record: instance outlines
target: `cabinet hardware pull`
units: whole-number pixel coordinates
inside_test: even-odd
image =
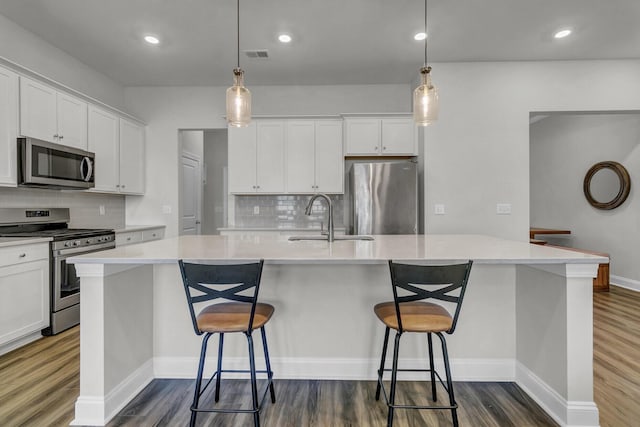
[[[26,257],[26,253],[23,253],[19,255],[19,258],[23,258]]]
[[[58,134],[54,134],[53,137],[54,139],[59,137],[59,135]]]
[[[62,139],[65,137],[62,135],[61,135],[57,138]]]
[[[386,152],[387,148],[386,146],[385,146],[383,146],[383,150],[385,150]]]

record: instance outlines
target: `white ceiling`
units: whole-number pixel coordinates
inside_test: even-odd
[[[0,0],[1,14],[123,85],[230,85],[236,60],[236,0]],[[423,0],[240,0],[241,50],[268,49],[270,59],[250,59],[242,55],[239,62],[245,71],[247,86],[269,84],[342,84],[409,83],[416,77],[423,60],[423,44],[413,40],[413,35],[424,27]],[[428,6],[429,62],[602,59],[640,59],[640,0],[430,0]],[[146,46],[140,39],[146,32],[158,34],[164,41],[157,47]],[[551,36],[558,28],[573,27],[574,33],[566,39],[556,40]],[[292,43],[283,46],[276,38],[279,32],[287,32],[295,38]]]

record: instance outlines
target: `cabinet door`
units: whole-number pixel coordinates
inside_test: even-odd
[[[57,119],[58,143],[69,146],[85,150],[87,149],[87,103],[69,95],[57,92]]]
[[[345,136],[346,150],[345,154],[350,155],[376,155],[380,154],[380,119],[345,119]]]
[[[0,186],[17,186],[17,144],[16,140],[17,136],[18,102],[18,78],[17,74],[0,67]]]
[[[0,268],[0,345],[42,329],[49,326],[49,260],[40,260]]]
[[[415,124],[411,118],[389,118],[387,119],[382,119],[382,155],[417,155]]]
[[[143,194],[145,186],[145,145],[144,126],[125,119],[120,118],[119,131],[119,136],[120,166],[119,170],[120,192],[128,194]]]
[[[237,194],[256,193],[256,124],[254,120],[251,124],[246,127],[228,127],[228,191],[233,194]]]
[[[315,172],[316,168],[315,161],[316,157],[315,142],[315,126],[314,121],[310,120],[292,121],[287,121],[286,146],[286,191],[289,193],[312,193],[316,192]]]
[[[268,120],[256,122],[257,138],[256,149],[257,155],[256,182],[257,192],[264,193],[284,193],[284,121],[279,121]]]
[[[51,142],[58,143],[57,120],[57,92],[52,88],[26,78],[20,76],[20,134],[24,136],[31,137]]]
[[[117,116],[92,105],[88,109],[88,150],[95,153],[95,186],[92,191],[118,192],[119,186],[119,120]]]
[[[342,121],[332,120],[330,121],[317,121],[315,127],[315,155],[316,163],[315,167],[316,175],[316,191],[324,193],[344,193],[344,165],[342,135]]]

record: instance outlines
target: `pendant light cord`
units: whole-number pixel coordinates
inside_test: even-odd
[[[424,3],[424,30],[425,34],[424,53],[424,67],[428,66],[427,65],[427,0],[425,0]]]
[[[239,10],[239,6],[240,0],[237,0],[237,68],[240,68],[240,60],[239,62],[240,54],[240,31],[239,27],[240,25]]]

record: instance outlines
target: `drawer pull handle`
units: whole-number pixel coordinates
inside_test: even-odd
[[[23,253],[19,255],[19,258],[23,258],[26,257],[26,253]]]
[[[127,237],[127,241],[130,241],[131,239],[131,237]]]

